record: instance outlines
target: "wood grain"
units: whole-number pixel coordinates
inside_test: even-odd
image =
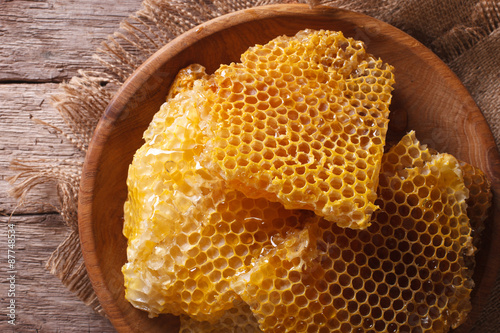
[[[96,314],[62,286],[60,280],[45,269],[45,263],[52,253],[69,233],[60,216],[55,213],[58,201],[54,184],[48,183],[35,187],[26,198],[26,204],[15,209],[18,202],[6,193],[11,188],[6,179],[16,173],[8,168],[12,159],[43,158],[81,159],[81,153],[69,143],[54,135],[54,131],[35,123],[33,119],[39,119],[60,127],[66,126],[57,112],[49,103],[50,95],[58,92],[58,82],[71,79],[79,69],[98,70],[103,67],[92,59],[92,55],[101,42],[117,29],[121,20],[137,11],[140,7],[141,0],[123,0],[118,6],[115,2],[92,0],[69,0],[15,1],[0,1],[0,246],[0,332],[113,332],[114,329],[108,320]],[[16,293],[17,310],[16,327],[6,323],[7,289],[7,222],[12,212],[17,237],[16,248],[17,287],[20,293]]]
[[[17,208],[18,201],[7,193],[12,188],[6,180],[17,173],[9,168],[12,159],[18,159],[25,161],[38,158],[45,159],[51,158],[72,159],[82,159],[82,155],[74,146],[55,134],[54,130],[36,123],[35,118],[44,121],[60,128],[65,128],[64,122],[57,112],[50,104],[49,100],[51,94],[57,91],[57,84],[49,83],[45,84],[0,84],[0,100],[4,101],[0,105],[0,131],[2,138],[0,142],[0,194],[1,208],[4,214],[11,214],[17,206],[16,214],[35,214],[55,211],[53,206],[57,206],[58,202],[54,184],[48,183],[43,184],[25,198],[26,204]]]
[[[92,59],[92,55],[100,44],[104,40],[117,29],[121,20],[137,11],[140,7],[140,0],[124,0],[118,3],[107,1],[85,0],[78,1],[74,0],[65,1],[61,0],[46,0],[44,1],[0,1],[0,82],[60,82],[75,75],[79,69],[95,70],[104,68]]]
[[[96,314],[62,286],[58,278],[50,274],[44,267],[46,261],[59,243],[63,241],[67,233],[61,218],[58,214],[45,214],[46,215],[15,216],[11,218],[4,216],[0,216],[0,251],[2,258],[0,286],[1,293],[0,297],[1,309],[0,331],[5,332],[16,331],[14,332],[115,332],[109,321]],[[7,252],[7,222],[14,224],[16,238],[15,249],[15,284],[16,326],[9,325],[6,321],[6,307],[11,298],[6,296],[9,289],[9,283],[6,278],[7,274],[6,256]]]
[[[500,190],[500,158],[490,131],[483,117],[464,87],[443,62],[414,39],[391,26],[362,15],[334,9],[313,9],[297,5],[285,5],[264,8],[254,8],[238,14],[222,17],[186,34],[172,42],[144,64],[126,83],[108,108],[105,116],[98,127],[84,167],[79,207],[80,235],[89,274],[102,304],[118,331],[141,331],[146,324],[151,332],[164,331],[165,325],[175,325],[176,321],[167,316],[153,321],[147,319],[141,311],[133,309],[123,297],[123,279],[118,272],[125,260],[126,240],[121,236],[123,203],[127,192],[126,183],[127,169],[134,152],[142,143],[142,133],[165,98],[168,87],[177,71],[191,63],[200,63],[212,71],[221,64],[236,61],[247,47],[256,43],[263,43],[281,34],[293,34],[305,28],[340,30],[345,34],[365,40],[369,51],[397,68],[397,81],[392,109],[401,123],[391,127],[394,138],[411,129],[416,130],[417,137],[437,150],[450,153],[484,170],[490,176],[496,196]],[[500,264],[500,244],[491,241],[481,253],[479,272],[476,276],[477,289],[469,322],[459,328],[465,332],[477,318],[497,275]],[[498,205],[494,212],[494,224],[488,231],[494,239],[500,235],[500,213]],[[176,332],[174,327],[168,332]]]

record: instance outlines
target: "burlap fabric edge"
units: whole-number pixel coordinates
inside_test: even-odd
[[[120,86],[149,56],[178,35],[206,21],[228,13],[252,7],[270,4],[304,2],[312,6],[322,5],[338,7],[360,12],[390,23],[411,35],[435,52],[460,78],[484,114],[493,132],[497,145],[500,144],[500,82],[499,78],[500,68],[500,50],[500,2],[493,0],[446,0],[438,2],[429,1],[379,0],[374,1],[354,0],[321,1],[315,0],[292,1],[280,0],[238,0],[234,1],[214,0],[144,0],[140,10],[121,22],[119,29],[95,52],[94,59],[104,65],[105,70],[96,73],[83,70],[69,81],[60,85],[60,92],[52,97],[52,102],[67,125],[66,130],[35,120],[42,125],[54,129],[58,135],[73,143],[79,156],[71,160],[56,159],[52,160],[12,160],[11,167],[18,172],[10,181],[13,185],[11,195],[21,199],[34,187],[43,182],[56,182],[60,204],[59,211],[69,231],[69,235],[56,249],[46,263],[46,268],[60,279],[64,286],[97,312],[104,315],[86,272],[80,247],[77,216],[79,184],[84,158],[95,128],[106,107]],[[500,288],[496,288],[491,295],[490,300],[472,331],[477,332],[500,332]]]

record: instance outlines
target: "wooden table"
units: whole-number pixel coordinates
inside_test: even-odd
[[[65,238],[68,231],[57,211],[58,202],[55,184],[44,184],[37,187],[25,198],[25,203],[21,205],[7,194],[10,187],[6,179],[16,174],[8,168],[13,158],[55,158],[81,159],[81,154],[73,145],[54,135],[53,131],[35,123],[32,119],[39,119],[57,126],[65,126],[56,109],[50,105],[50,95],[58,92],[58,84],[76,75],[79,69],[98,70],[103,69],[91,56],[105,38],[116,31],[121,20],[140,9],[141,0],[124,0],[117,2],[97,0],[60,0],[18,1],[0,0],[0,332],[115,332],[108,320],[95,313],[64,287],[58,278],[50,274],[45,268],[45,263],[50,255]],[[16,276],[15,285],[16,316],[15,327],[9,324],[7,315],[9,302],[14,297],[8,296],[10,290],[7,237],[9,224],[15,225],[16,239],[14,251]]]
[[[72,145],[58,138],[48,130],[33,122],[32,117],[57,125],[64,123],[57,112],[50,104],[50,95],[58,91],[58,84],[76,75],[78,69],[97,70],[102,68],[91,58],[93,53],[103,40],[117,29],[121,20],[139,9],[141,0],[106,1],[94,0],[45,0],[40,2],[24,1],[0,1],[0,332],[115,332],[108,320],[95,313],[62,286],[60,280],[45,269],[45,262],[69,232],[56,210],[58,203],[54,184],[46,184],[36,187],[26,199],[27,203],[16,208],[18,202],[6,194],[10,187],[6,179],[16,173],[8,169],[12,158],[49,157],[76,158],[78,152]],[[15,283],[16,327],[7,323],[7,307],[11,299],[8,295],[10,287],[8,279],[8,245],[7,240],[8,222],[15,224],[16,241],[15,246],[15,259],[16,279]]]

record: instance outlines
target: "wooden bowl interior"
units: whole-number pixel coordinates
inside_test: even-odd
[[[125,300],[121,268],[126,260],[126,240],[122,234],[123,216],[123,204],[127,195],[126,182],[128,167],[136,150],[143,144],[142,134],[164,100],[173,79],[180,69],[192,63],[200,63],[211,73],[221,64],[238,61],[240,56],[248,47],[257,43],[264,43],[279,35],[292,35],[303,28],[339,30],[349,36],[364,40],[369,51],[395,67],[397,80],[391,110],[390,140],[396,139],[413,128],[421,141],[442,152],[448,152],[483,169],[492,179],[496,192],[498,188],[498,153],[489,129],[482,115],[466,91],[451,71],[433,54],[412,38],[391,26],[360,14],[329,8],[313,9],[300,5],[278,5],[252,9],[220,18],[202,25],[178,38],[163,48],[150,59],[127,81],[109,106],[97,129],[87,156],[81,186],[79,213],[81,241],[88,272],[96,292],[108,316],[118,331],[149,332],[178,332],[178,321],[176,317],[166,315],[150,320],[145,313],[134,308]],[[474,308],[471,321],[475,319],[491,288],[499,261],[493,257],[491,243],[486,240],[484,249],[480,252],[477,279],[478,290],[473,297]],[[497,235],[499,230],[489,229],[490,235]],[[494,211],[494,219],[498,222],[498,211]]]

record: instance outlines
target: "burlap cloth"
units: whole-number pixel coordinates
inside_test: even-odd
[[[52,97],[53,103],[68,125],[66,130],[57,128],[58,134],[73,143],[81,157],[70,160],[35,161],[28,163],[13,160],[12,166],[20,172],[12,180],[14,185],[12,195],[20,198],[35,185],[53,180],[57,185],[60,201],[60,212],[70,232],[68,237],[49,258],[46,267],[53,274],[59,277],[64,285],[84,302],[98,312],[102,312],[89,280],[82,260],[77,225],[77,206],[79,182],[84,156],[96,125],[102,113],[118,88],[139,65],[162,46],[180,34],[203,22],[227,13],[255,6],[296,1],[262,0],[144,0],[141,10],[124,20],[118,30],[96,51],[95,60],[105,65],[106,70],[99,72],[87,72],[83,70],[69,82],[61,85],[59,94]],[[416,38],[439,56],[457,75],[467,88],[486,117],[498,145],[500,140],[500,2],[496,0],[351,0],[326,1],[302,0],[312,6],[323,5],[338,7],[360,12],[390,23]],[[472,332],[500,332],[500,277],[481,316],[474,326]]]

